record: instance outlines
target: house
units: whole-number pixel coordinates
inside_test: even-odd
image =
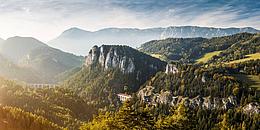
[[[165,73],[168,74],[172,73],[173,74],[178,73],[178,70],[176,66],[172,64],[167,64]]]
[[[117,95],[121,102],[123,102],[131,99],[132,97],[132,96],[124,93],[121,93],[117,94]]]

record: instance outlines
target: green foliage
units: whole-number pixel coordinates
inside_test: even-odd
[[[127,57],[133,60],[134,67],[134,71],[130,73],[124,73],[118,68],[114,68],[104,69],[104,66],[97,63],[90,66],[83,66],[81,70],[64,82],[64,86],[79,94],[81,97],[85,98],[88,103],[93,104],[97,108],[103,108],[108,106],[113,110],[119,103],[117,99],[117,94],[126,92],[131,94],[138,91],[141,85],[158,72],[164,70],[166,63],[159,60],[150,56],[140,52],[132,48],[126,46],[106,45],[102,45],[104,52],[108,51],[112,49],[116,50],[117,54],[122,57]],[[128,86],[127,91],[124,86]]]
[[[123,105],[119,110],[118,112],[114,113],[107,113],[103,114],[101,113],[92,121],[81,126],[80,130],[88,130],[86,129],[95,130],[97,129],[102,130],[106,129],[111,130],[116,130],[127,129],[125,130],[139,129],[146,130],[151,129],[153,128],[155,123],[153,117],[148,110],[144,108],[137,110],[132,107],[130,103],[131,102],[126,101]]]
[[[141,51],[151,54],[154,54],[166,56],[168,60],[172,60],[182,62],[190,62],[192,63],[204,56],[206,54],[217,51],[223,51],[219,55],[213,56],[210,60],[208,59],[210,63],[215,62],[213,63],[225,62],[229,60],[233,60],[241,58],[246,55],[254,53],[259,51],[259,34],[239,33],[241,34],[237,34],[229,36],[217,37],[209,39],[201,38],[170,38],[163,40],[156,40],[145,43],[140,48]]]
[[[243,106],[251,102],[259,102],[259,91],[249,83],[249,80],[243,80],[244,77],[253,76],[254,80],[260,73],[260,60],[252,60],[234,64],[220,64],[216,62],[227,62],[244,58],[247,54],[259,53],[259,38],[258,34],[241,33],[235,35],[209,39],[199,38],[190,38],[184,39],[180,38],[152,41],[145,44],[140,49],[145,52],[165,56],[170,60],[176,60],[180,62],[175,64],[178,69],[178,73],[174,74],[168,74],[161,72],[151,71],[150,63],[155,63],[162,67],[158,71],[163,70],[165,63],[125,46],[116,46],[120,50],[118,54],[126,53],[132,57],[135,63],[136,71],[132,73],[128,74],[123,73],[117,68],[105,70],[98,64],[91,67],[76,68],[70,71],[63,72],[76,66],[80,60],[67,58],[71,56],[70,54],[66,55],[60,54],[59,50],[44,48],[38,48],[31,52],[32,56],[30,61],[33,66],[41,66],[41,68],[34,68],[40,73],[52,71],[43,77],[48,77],[65,72],[57,76],[61,79],[65,79],[74,73],[77,73],[64,82],[62,86],[53,88],[48,87],[44,88],[34,88],[18,84],[12,81],[0,79],[0,104],[12,107],[0,107],[0,129],[20,129],[24,130],[37,129],[64,129],[62,128],[87,130],[106,129],[116,130],[123,129],[142,129],[146,130],[159,129],[182,129],[186,130],[195,129],[221,129],[225,130],[232,129],[249,129],[251,130],[260,129],[260,118],[259,114],[246,114],[243,110]],[[226,98],[230,96],[235,96],[238,105],[233,108],[228,110],[220,109],[189,108],[184,102],[175,107],[168,104],[156,103],[145,104],[138,99],[135,93],[140,89],[140,85],[142,89],[147,86],[154,86],[153,93],[168,92],[175,96],[181,96],[193,98],[199,95],[203,97],[211,97]],[[222,51],[219,55],[212,56],[206,64],[181,64],[181,62],[195,62],[196,60],[204,55],[215,51]],[[132,101],[125,101],[121,107],[116,94],[123,92],[133,95]],[[4,67],[11,65],[3,60],[0,60],[0,65],[4,63]],[[99,114],[91,120],[93,114]],[[54,59],[63,59],[63,61],[56,60]],[[69,64],[75,61],[75,64]]]
[[[155,106],[149,106],[149,107],[141,105],[139,107],[135,107],[135,105],[131,105],[127,101],[117,112],[113,113],[109,112],[101,113],[91,121],[83,124],[80,128],[82,130],[94,130],[98,129],[101,130],[105,130],[136,129],[151,130],[155,129],[168,130],[176,130],[205,129],[221,129],[225,130],[232,129],[248,129],[252,130],[260,128],[260,114],[244,114],[240,108],[235,109],[226,111],[220,110],[205,110],[200,108],[196,109],[191,109],[187,107],[182,103],[176,108],[172,107],[173,111],[169,114],[154,114],[158,110],[162,110]]]
[[[34,114],[27,112],[23,111],[23,110],[18,108],[10,107],[5,106],[5,107],[0,106],[0,129],[3,130],[44,130],[60,130],[65,129],[53,123],[46,119],[41,116],[38,116]]]
[[[195,127],[195,123],[193,115],[189,112],[188,108],[184,106],[184,103],[181,103],[178,107],[173,113],[173,115],[168,116],[162,119],[159,119],[156,123],[156,128],[162,130],[167,129],[180,130],[178,129],[186,130],[184,129],[188,130],[191,129]]]
[[[36,88],[18,85],[15,82],[2,79],[0,79],[0,104],[15,107],[21,108],[25,111],[30,112],[43,117],[61,126],[70,128],[71,129],[76,129],[81,123],[81,122],[86,120],[91,119],[93,114],[96,113],[96,109],[91,105],[87,104],[84,100],[72,92],[66,89],[62,88]]]
[[[255,59],[260,58],[258,53],[260,52],[260,34],[255,34],[248,37],[247,35],[243,35],[240,37],[244,38],[238,42],[234,42],[233,45],[228,48],[220,53],[218,56],[214,56],[209,62],[210,63],[218,63],[222,62],[233,63],[237,63],[241,61],[242,63],[243,59],[244,59],[248,58],[249,61],[251,59],[247,57],[251,56],[250,55],[250,54],[254,54],[252,60]],[[236,62],[231,62],[234,61]],[[242,60],[239,60],[240,59]]]

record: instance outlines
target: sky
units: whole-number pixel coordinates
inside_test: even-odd
[[[132,28],[147,28],[156,27],[179,26],[183,26],[187,25],[196,26],[223,27],[252,27],[260,30],[260,0],[0,0],[0,37],[5,39],[14,36],[25,36],[34,37],[42,41],[46,42],[60,35],[63,31],[73,27],[77,27],[86,30],[93,31],[109,27]]]

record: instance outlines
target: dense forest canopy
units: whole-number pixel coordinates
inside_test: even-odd
[[[142,45],[139,49],[140,51],[145,52],[149,54],[156,54],[161,55],[166,57],[166,60],[171,60],[189,63],[193,63],[198,59],[204,55],[210,52],[218,51],[222,51],[220,55],[219,53],[219,58],[224,58],[226,59],[221,61],[229,61],[243,58],[245,55],[254,53],[259,52],[259,40],[260,34],[240,33],[239,34],[235,34],[230,36],[219,37],[215,37],[210,39],[200,38],[170,38],[163,40],[157,40],[148,42]],[[216,58],[218,57],[213,57]]]

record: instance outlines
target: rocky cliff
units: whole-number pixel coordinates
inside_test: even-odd
[[[154,104],[154,105],[158,103],[161,104],[167,104],[173,106],[175,106],[182,102],[184,102],[184,105],[192,108],[201,107],[205,109],[211,109],[209,110],[216,109],[228,109],[237,106],[237,102],[236,97],[232,96],[230,96],[226,98],[210,97],[211,96],[205,97],[203,97],[199,95],[196,97],[192,98],[180,96],[174,96],[171,92],[167,91],[162,91],[159,93],[153,93],[154,87],[150,86],[146,86],[145,88],[141,89],[138,93],[138,97],[139,97],[141,101],[152,104]]]
[[[118,68],[124,73],[133,73],[135,69],[135,66],[133,60],[134,60],[133,57],[129,56],[126,56],[126,53],[123,53],[121,49],[120,51],[120,47],[115,47],[102,45],[101,47],[95,46],[91,49],[88,56],[87,56],[85,65],[88,66],[94,67],[98,65],[98,64],[102,66],[105,70],[113,68]]]
[[[166,63],[163,62],[157,59],[145,54],[138,51],[132,48],[127,46],[111,45],[103,45],[99,47],[97,46],[92,47],[92,48],[89,52],[88,56],[86,58],[85,66],[87,67],[94,68],[98,66],[101,66],[103,71],[104,70],[115,69],[119,69],[122,73],[127,74],[131,74],[136,73],[137,79],[141,76],[144,71],[149,74],[153,74],[156,72],[164,70]]]
[[[103,45],[99,47],[95,46],[91,49],[86,57],[85,66],[78,72],[64,83],[68,87],[76,91],[80,96],[84,96],[85,99],[91,101],[95,101],[103,105],[114,103],[117,98],[116,94],[125,92],[125,86],[127,86],[128,92],[133,93],[137,92],[140,88],[140,86],[153,76],[159,71],[164,71],[165,69],[166,63],[141,52],[132,48],[127,46],[111,45]]]
[[[165,104],[172,106],[177,106],[181,103],[184,103],[185,106],[191,108],[197,108],[199,107],[204,109],[213,110],[215,109],[220,110],[218,109],[226,110],[231,109],[237,107],[239,107],[238,99],[234,96],[230,95],[230,96],[224,98],[207,96],[208,97],[203,97],[199,95],[193,98],[181,96],[174,96],[174,94],[169,91],[162,91],[158,93],[154,93],[154,89],[156,89],[152,86],[146,86],[146,87],[140,90],[137,94],[138,97],[142,102],[150,104],[150,105]],[[244,113],[252,114],[256,113],[257,115],[260,111],[260,107],[259,103],[255,102],[251,102],[244,106],[242,109]]]

